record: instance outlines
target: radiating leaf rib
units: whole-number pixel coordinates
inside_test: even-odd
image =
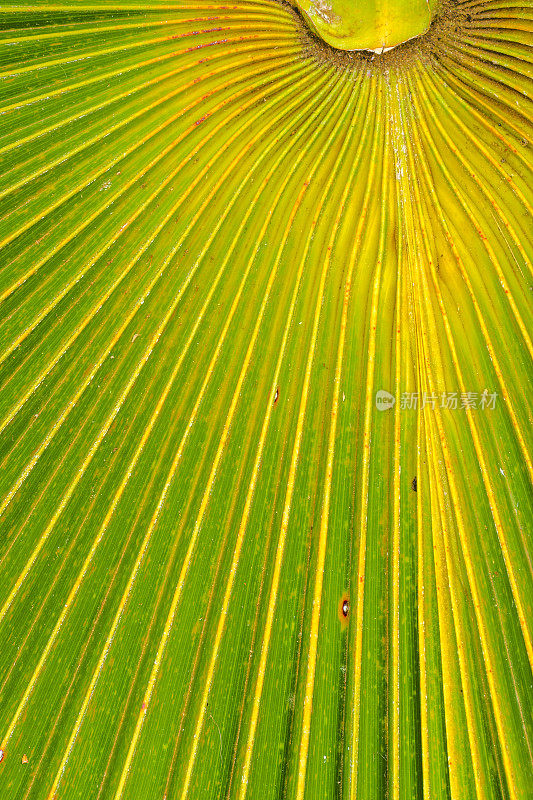
[[[436,457],[436,447],[431,447],[434,469],[434,484],[437,493],[439,513],[442,520],[442,529],[444,545],[435,564],[437,574],[441,574],[440,583],[449,583],[451,607],[457,643],[457,650],[462,689],[465,705],[465,711],[469,748],[472,758],[473,777],[477,796],[486,797],[486,788],[487,780],[483,773],[478,743],[481,738],[481,729],[476,730],[473,711],[473,701],[468,669],[465,664],[465,654],[463,644],[466,638],[461,615],[457,610],[458,600],[452,564],[449,554],[450,550],[446,543],[448,528],[442,488],[443,476],[439,475],[439,467]],[[419,217],[419,226],[427,255],[427,264],[431,267],[434,279],[434,268],[428,243],[428,235],[422,213]],[[450,771],[453,776],[456,772],[456,763],[462,761],[461,750],[457,750],[456,737],[452,734],[448,751],[450,760],[453,747],[453,769],[450,761]],[[458,364],[457,356],[450,333],[449,326],[437,283],[434,280],[435,290],[443,315],[454,361]],[[419,210],[421,207],[421,198],[417,196],[417,191],[415,185],[415,197]],[[428,297],[428,288],[426,283],[420,296]],[[464,789],[458,788],[454,790],[452,781],[452,797],[456,791],[459,795]],[[460,381],[461,389],[465,391],[464,382],[459,372],[458,376]],[[412,152],[408,146],[411,167],[413,162]],[[428,387],[432,392],[435,388],[430,379]],[[434,433],[434,443],[439,439]],[[451,683],[445,679],[445,685]],[[460,786],[465,786],[462,780]],[[447,575],[448,581],[443,577]]]
[[[182,791],[182,798],[186,797],[196,756],[198,741],[201,731],[214,671],[220,639],[223,633],[225,617],[227,612],[233,586],[233,580],[239,561],[243,538],[248,520],[259,468],[262,460],[265,441],[273,410],[272,400],[268,406],[261,433],[251,481],[247,494],[245,507],[239,529],[238,537],[224,598],[224,602],[219,620],[216,639],[214,645],[209,667],[209,673],[204,690],[201,709],[194,737],[194,742]],[[289,332],[293,318],[295,305],[299,290],[305,259],[301,259],[299,269],[283,336],[283,340],[275,370],[271,390],[271,397],[274,398],[278,383]],[[313,176],[312,171],[296,199],[296,204],[286,226],[285,238],[278,249],[278,260],[280,258],[296,212]],[[338,104],[344,97],[340,93],[337,99],[327,114],[326,118],[335,111]],[[305,151],[301,151],[298,160],[302,158]]]
[[[441,7],[427,35],[388,53],[345,54],[316,41],[298,12],[280,0],[97,3],[51,3],[4,6],[0,13],[0,476],[0,774],[2,798],[241,798],[375,798],[453,800],[527,797],[533,776],[531,518],[533,513],[530,385],[532,372],[531,9],[507,0],[451,0]],[[496,391],[494,408],[461,408],[461,395]],[[378,389],[394,393],[393,409],[375,407]],[[457,409],[442,406],[440,396],[456,391]],[[416,409],[404,400],[418,391]]]
[[[224,430],[203,497],[202,503],[182,569],[165,628],[164,637],[168,636],[175,612],[178,603],[198,532],[201,526],[206,506],[209,500],[213,483],[216,477],[218,465],[225,443],[226,438],[239,398],[241,388],[260,328],[265,307],[268,302],[271,288],[274,281],[285,242],[283,238],[271,274],[265,296],[261,305],[250,343],[234,394],[234,398],[228,414]],[[129,766],[134,753],[136,744],[140,732],[144,713],[139,718],[129,750],[116,795],[117,800],[121,797]],[[145,697],[145,703],[148,705],[157,676],[157,670],[166,640],[162,638]],[[259,232],[258,241],[249,263],[251,267],[257,251],[263,240],[272,211],[267,216],[263,229]],[[275,207],[290,177],[289,172],[274,200]],[[305,192],[305,184],[296,202],[295,213]],[[188,785],[188,774],[185,779],[182,797],[186,796]],[[288,235],[293,217],[289,217],[286,230]],[[237,296],[234,303],[239,302]]]
[[[488,467],[485,460],[478,432],[471,413],[468,409],[466,414],[480,469],[490,503],[495,525],[499,533],[500,545],[509,571],[509,577],[513,591],[521,625],[528,654],[531,664],[533,664],[532,658],[533,654],[526,618],[521,607],[520,597],[516,585],[516,581],[511,563],[509,559],[509,553],[505,541],[500,538],[503,531],[501,515],[499,513],[494,491],[489,478]],[[449,323],[437,282],[434,280],[434,290],[439,302],[451,353],[456,367],[459,384],[462,392],[466,392],[466,385],[459,366],[459,360],[453,340]],[[420,228],[423,234],[425,233],[423,217],[420,217]],[[430,252],[427,250],[427,263],[432,264]]]
[[[316,307],[314,313],[312,334],[307,358],[305,376],[299,408],[298,423],[292,453],[289,476],[276,554],[275,568],[269,598],[268,611],[261,648],[261,658],[254,695],[252,714],[246,749],[241,789],[239,793],[240,800],[244,800],[247,789],[252,755],[268,654],[272,624],[277,598],[279,579],[285,546],[285,541],[291,507],[295,473],[298,465],[299,451],[305,417],[311,372],[313,364],[315,346],[320,318],[320,313],[329,262],[326,257],[322,269]],[[352,130],[350,126],[345,136],[335,167],[328,180],[326,188],[319,201],[310,228],[310,233],[306,242],[302,264],[305,260],[311,238],[323,205],[331,188],[340,162],[351,139]]]
[[[204,169],[184,194],[172,208],[168,214],[154,231],[152,238],[146,241],[138,252],[133,262],[128,265],[128,271],[131,270],[166,224],[193,191],[200,181],[209,171],[219,154],[208,162]],[[170,258],[178,251],[186,237],[191,227],[197,222],[200,217],[202,212],[223,183],[229,173],[233,170],[234,165],[233,163],[225,170],[208,197],[200,208],[190,225],[179,240],[171,253]],[[180,162],[177,167],[168,177],[162,186],[155,191],[138,210],[137,215],[141,214],[144,209],[159,195],[162,188],[176,176],[183,167],[185,162]],[[116,288],[124,276],[124,272],[120,277],[120,281],[112,285],[84,324],[87,324],[98,311],[101,306]],[[4,420],[0,426],[1,431],[5,428],[20,409],[21,405],[25,402],[26,397],[12,413]],[[69,339],[65,348],[56,356],[55,361],[48,365],[48,372],[57,363],[71,343]],[[29,391],[27,396],[31,395],[36,387],[43,381],[46,373],[41,373],[34,385]],[[77,275],[75,278],[64,291],[65,295],[72,285],[78,282],[84,273]],[[238,138],[240,132],[238,130],[225,146],[228,147]],[[101,258],[105,250],[100,250],[93,259],[94,263]],[[251,148],[260,135],[259,133],[250,143],[247,149]],[[75,337],[79,336],[83,326],[78,326],[75,333]],[[125,225],[117,232],[117,238],[122,234]],[[154,284],[150,284],[147,294],[152,290]],[[106,249],[114,242],[113,241],[106,243]],[[55,298],[54,303],[58,303],[60,298]],[[232,206],[236,199],[235,196],[229,208]],[[11,351],[9,351],[3,358],[7,358]],[[41,321],[37,320],[34,324],[35,326]],[[138,176],[136,176],[134,181],[138,180]],[[45,314],[50,312],[47,308]],[[227,120],[218,127],[220,128]],[[156,280],[161,276],[158,274]],[[88,269],[92,264],[85,268]],[[214,135],[210,134],[209,138]],[[187,160],[191,159],[190,155]],[[24,335],[28,335],[27,331]]]
[[[54,634],[60,630],[67,612],[91,561],[109,522],[110,517],[121,497],[125,487],[131,475],[159,413],[179,372],[188,348],[186,347],[177,361],[170,379],[159,401],[149,425],[145,430],[134,457],[128,469],[94,543],[55,627]],[[231,255],[233,247],[231,247],[219,270],[218,276],[212,286],[204,304],[203,311],[197,319],[189,337],[187,345],[191,343],[216,290],[218,282],[222,276]],[[5,737],[5,742],[9,741],[14,726],[23,709],[30,692],[55,638],[53,634],[42,656],[34,677],[31,681],[8,731]],[[188,424],[175,460],[177,464],[187,436],[195,419],[195,412],[200,404],[211,374],[209,370],[204,380],[203,386]],[[31,566],[44,542],[44,537],[39,541],[38,550],[32,554],[31,562],[24,570],[19,581],[24,578]],[[173,313],[174,309],[181,297],[181,291],[176,297],[160,328],[164,326]],[[20,585],[17,582],[0,615],[4,616],[8,607]],[[144,363],[141,359],[128,385],[127,390],[131,387]],[[155,343],[153,340],[145,352],[144,361],[150,356]],[[275,169],[271,169],[270,173],[265,180],[259,191],[261,193]],[[240,292],[244,289],[248,272],[243,275]],[[247,220],[246,216],[235,238],[235,243]],[[217,231],[216,228],[207,243],[204,250],[208,248]],[[58,510],[60,513],[67,500],[63,500]],[[229,327],[231,320],[231,314],[226,324],[225,332]],[[223,336],[216,351],[215,358],[218,353],[224,337]],[[234,308],[239,300],[240,294],[235,298]],[[156,340],[160,335],[160,330],[157,331]],[[277,158],[279,162],[284,154]],[[48,529],[43,536],[48,536]],[[238,198],[235,194],[233,202]],[[226,213],[231,209],[232,202]],[[105,434],[100,435],[100,441]],[[253,265],[251,259],[249,266]],[[109,428],[110,422],[105,426]],[[278,165],[275,161],[274,168]]]
[[[315,587],[313,597],[310,639],[303,716],[296,795],[299,800],[304,797],[314,687],[323,585],[323,576],[325,564],[330,507],[331,485],[334,464],[336,429],[347,320],[353,271],[363,225],[366,217],[364,200],[363,207],[348,267],[343,303],[337,357],[335,367],[334,390],[331,413],[331,422],[329,432],[325,482],[320,527]],[[333,224],[328,250],[328,260],[336,239],[338,226],[352,186],[356,169],[360,163],[361,145],[354,157],[352,170],[344,188],[337,216]],[[383,246],[383,228],[381,229],[380,253]],[[389,155],[385,146],[385,158]],[[387,145],[388,129],[385,134]],[[370,179],[367,186],[371,186]]]

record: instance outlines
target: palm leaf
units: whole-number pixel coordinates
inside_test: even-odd
[[[428,33],[384,54],[336,51],[311,35],[298,11],[277,0],[138,2],[40,0],[1,8],[0,199],[0,797],[11,798],[191,798],[526,799],[533,785],[532,747],[531,382],[531,7],[501,0],[466,0],[442,6]]]

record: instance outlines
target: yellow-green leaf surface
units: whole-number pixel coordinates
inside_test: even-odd
[[[277,0],[39,1],[2,5],[0,20],[0,800],[274,800],[526,800],[533,796],[532,643],[532,233],[531,78],[533,10],[530,0],[467,0],[440,7],[428,33],[383,55],[339,52],[316,39],[296,10]]]
[[[424,33],[428,30],[435,10],[438,5],[438,0],[290,0],[291,4],[300,10],[312,29],[325,41],[332,46],[347,50],[362,49],[381,49],[395,46]]]

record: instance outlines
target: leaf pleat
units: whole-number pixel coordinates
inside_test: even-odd
[[[185,0],[181,2],[39,1],[0,8],[0,751],[1,800],[180,798],[408,800],[526,800],[533,787],[532,344],[533,181],[531,148],[533,7],[504,0],[445,2],[428,34],[386,54],[337,52],[315,40],[296,11],[280,0]],[[377,406],[378,391],[392,396],[388,409]]]

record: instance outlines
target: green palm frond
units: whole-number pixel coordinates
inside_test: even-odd
[[[315,38],[296,9],[277,0],[39,1],[3,5],[0,17],[0,800],[192,800],[208,798],[324,800],[524,800],[533,796],[532,641],[532,234],[531,75],[533,6],[500,0],[466,0],[441,6],[428,32],[386,53],[337,51]]]

